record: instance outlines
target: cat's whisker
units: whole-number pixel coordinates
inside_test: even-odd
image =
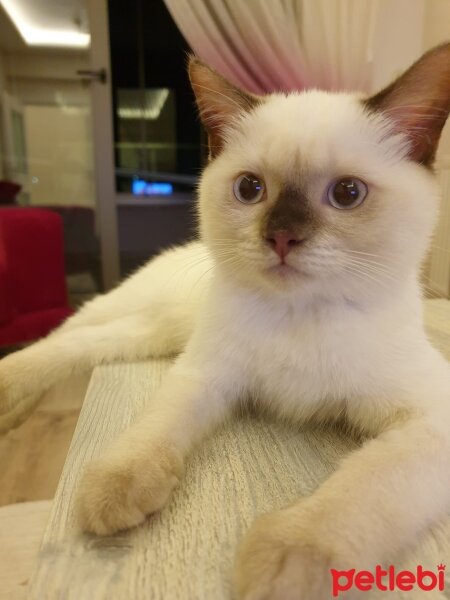
[[[360,278],[365,278],[366,280],[370,280],[380,285],[386,289],[388,289],[388,286],[386,282],[378,278],[374,277],[369,273],[363,270],[348,264],[344,264],[346,265],[342,265],[344,270],[352,273],[357,276],[360,276]]]
[[[378,274],[382,275],[389,279],[393,280],[397,279],[397,274],[393,271],[388,268],[385,268],[381,266],[375,265],[369,263],[358,261],[352,261],[347,258],[347,262],[355,266],[359,266],[366,269]]]
[[[393,268],[385,263],[381,263],[377,261],[373,261],[370,259],[366,259],[363,257],[360,258],[356,257],[347,257],[343,260],[354,262],[353,263],[362,265],[363,266],[368,266],[377,270],[393,276],[398,276],[398,271]]]
[[[358,259],[347,257],[345,260],[345,262],[359,266],[368,268],[376,272],[382,273],[394,279],[395,273],[393,270],[386,266],[381,263],[366,261],[368,260]]]
[[[388,282],[378,277],[376,277],[371,273],[364,270],[358,269],[358,268],[347,265],[347,268],[351,271],[356,274],[357,273],[361,276],[368,280],[372,281],[377,284],[378,284],[385,289],[389,289]]]
[[[191,294],[198,285],[202,279],[212,271],[215,269],[215,265],[213,264],[206,270],[201,274],[193,284],[190,289],[190,292]]]
[[[350,266],[352,266],[356,268],[361,267],[362,270],[375,276],[377,275],[378,276],[387,280],[391,281],[395,281],[396,279],[392,274],[381,271],[378,269],[371,267],[368,265],[364,265],[360,263],[350,263]]]
[[[361,255],[374,257],[383,258],[383,257],[381,254],[371,253],[360,251],[348,249],[344,249],[343,252],[348,253]]]
[[[393,268],[392,270],[385,262],[381,262],[370,257],[355,255],[349,255],[351,256],[346,256],[346,260],[350,260],[359,261],[365,264],[369,264],[375,266],[379,266],[379,267],[389,271],[393,272]]]
[[[187,265],[181,265],[179,269],[175,269],[165,281],[162,285],[167,286],[171,284],[175,278],[181,277],[180,283],[183,283],[193,270],[199,266],[203,263],[207,263],[212,260],[210,256],[205,254],[205,255],[199,257]]]
[[[213,247],[222,247],[236,249],[237,245],[239,248],[250,249],[254,249],[254,244],[250,244],[240,240],[231,240],[228,242],[223,241],[225,242],[217,241],[219,242],[214,241]]]

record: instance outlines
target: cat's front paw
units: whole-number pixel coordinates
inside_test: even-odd
[[[7,431],[20,425],[29,415],[33,411],[40,399],[41,395],[37,386],[31,393],[23,384],[24,380],[29,382],[28,374],[23,372],[21,368],[20,352],[16,352],[0,360],[0,434],[7,432]]]
[[[332,583],[330,570],[333,566],[332,555],[325,540],[317,540],[308,524],[288,509],[261,516],[253,524],[242,542],[237,559],[235,579],[238,595],[241,600],[329,600],[332,596]]]
[[[183,469],[182,457],[174,449],[162,444],[155,444],[153,448],[144,454],[132,456],[129,450],[121,456],[116,453],[112,456],[107,455],[90,463],[83,473],[77,492],[75,502],[75,511],[78,522],[83,531],[90,532],[100,535],[106,535],[138,525],[150,514],[159,510],[164,506],[171,492],[180,479]]]

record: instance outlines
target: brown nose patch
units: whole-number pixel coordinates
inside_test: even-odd
[[[263,238],[267,238],[279,231],[288,231],[294,234],[299,239],[305,239],[311,236],[314,231],[318,226],[317,217],[311,207],[308,199],[301,189],[293,187],[286,187],[281,190],[276,202],[271,208],[266,215],[263,222],[262,233]]]

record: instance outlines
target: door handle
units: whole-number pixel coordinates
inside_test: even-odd
[[[107,80],[107,73],[105,68],[102,68],[98,70],[77,70],[76,73],[80,78],[89,80],[93,81],[97,81],[103,84],[105,84]]]

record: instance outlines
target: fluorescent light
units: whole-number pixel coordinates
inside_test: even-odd
[[[0,3],[16,27],[26,44],[30,46],[65,47],[71,47],[84,48],[89,46],[90,42],[90,35],[73,29],[64,30],[62,29],[48,29],[34,26],[30,21],[30,17],[26,13],[22,5],[20,8],[14,0],[0,0]]]
[[[141,119],[154,120],[158,119],[167,99],[169,96],[169,89],[165,88],[156,88],[158,89],[146,90],[143,99],[140,90],[135,90],[123,89],[119,90],[119,106],[117,112],[120,119]],[[144,105],[142,107],[142,99]]]
[[[88,47],[90,43],[90,36],[89,34],[67,30],[52,30],[29,28],[23,32],[19,30],[26,43],[31,46],[47,46],[70,47],[79,47],[81,48]]]

